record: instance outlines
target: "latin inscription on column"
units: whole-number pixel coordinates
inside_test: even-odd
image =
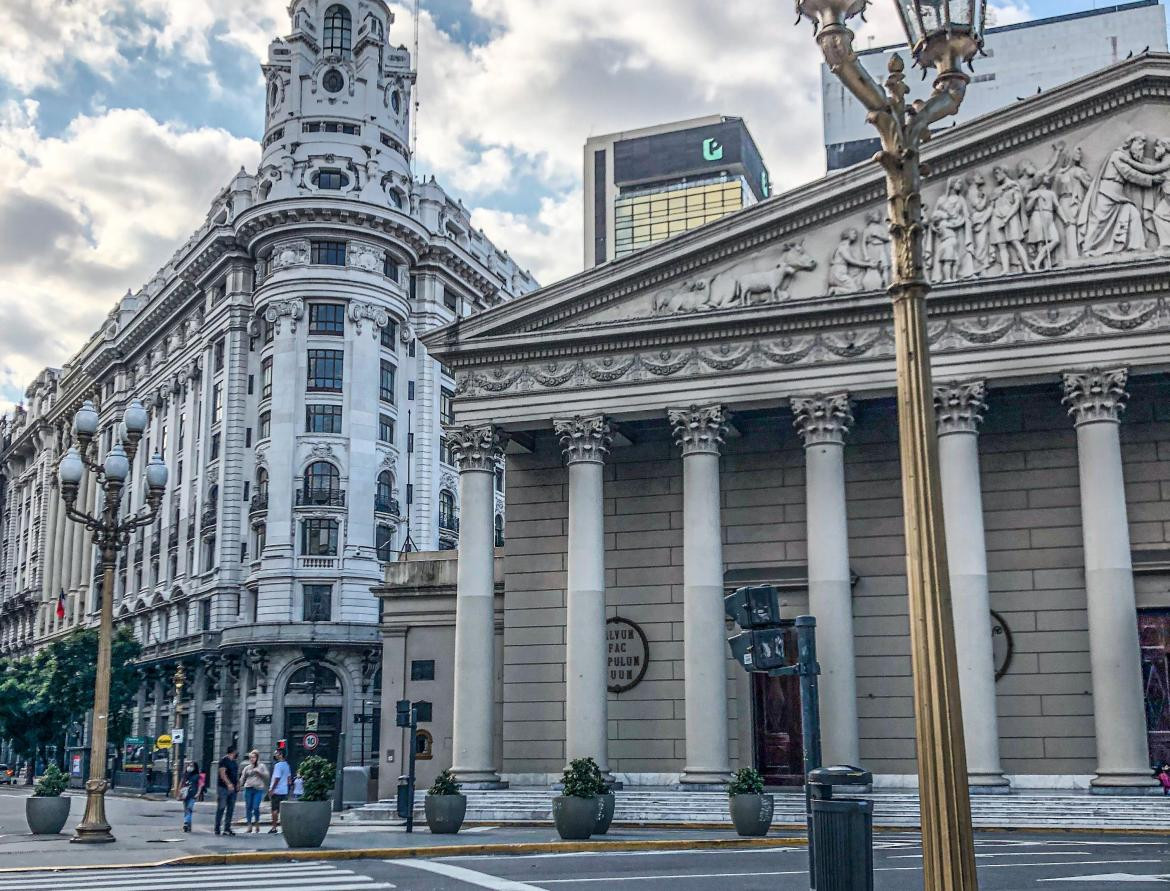
[[[642,630],[635,622],[619,617],[612,617],[607,622],[607,687],[610,693],[624,693],[636,686],[643,678],[648,667],[649,655],[647,638]]]

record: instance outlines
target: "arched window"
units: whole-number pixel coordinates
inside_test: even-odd
[[[340,500],[340,474],[336,467],[328,461],[318,461],[311,464],[307,469],[304,476],[304,485],[305,503],[312,504],[331,504]]]
[[[433,738],[429,731],[419,729],[416,734],[416,760],[431,760],[433,757]]]
[[[341,680],[335,671],[328,666],[321,663],[312,663],[299,668],[289,679],[286,690],[287,695],[340,695],[343,691]]]
[[[339,4],[329,7],[325,14],[323,36],[324,49],[327,54],[344,55],[348,54],[351,48],[351,39],[352,25],[351,16],[347,8]]]
[[[393,500],[393,478],[389,470],[385,470],[378,474],[375,501],[375,512],[394,513]]]
[[[457,519],[455,509],[455,499],[453,494],[448,490],[442,490],[439,495],[439,525],[441,529],[452,530],[457,530]]]
[[[394,558],[393,535],[393,528],[385,524],[378,524],[376,527],[375,545],[378,558],[380,562],[391,562]]]
[[[257,495],[266,498],[268,494],[268,487],[269,477],[266,468],[258,468],[256,475],[256,480],[255,487]]]
[[[497,514],[494,521],[495,539],[495,547],[502,547],[505,541],[504,534],[504,519],[501,514]]]

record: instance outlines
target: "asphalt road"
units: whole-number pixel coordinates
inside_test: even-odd
[[[175,891],[215,888],[255,891],[376,891],[393,888],[414,891],[556,891],[560,889],[634,889],[648,891],[807,889],[806,850],[795,848],[731,851],[690,850],[655,853],[601,853],[396,860],[247,864],[218,867],[166,867],[153,869],[11,874],[0,875],[0,891],[152,891],[159,888]],[[1170,886],[1170,841],[1155,837],[986,834],[976,839],[981,890],[990,891],[1025,889],[1108,889]],[[886,891],[911,891],[922,888],[918,839],[909,835],[881,835],[875,842],[875,886]]]

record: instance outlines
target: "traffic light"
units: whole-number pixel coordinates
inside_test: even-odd
[[[744,630],[776,625],[781,622],[781,615],[778,590],[770,585],[741,587],[725,597],[725,614]]]
[[[724,598],[725,612],[743,631],[729,638],[729,643],[734,659],[748,671],[764,672],[786,667],[785,656],[785,631],[781,617],[778,589],[770,585],[741,587]]]
[[[728,639],[734,659],[748,671],[768,671],[783,667],[787,664],[785,660],[784,628],[750,629]]]
[[[412,702],[408,699],[404,699],[396,701],[396,725],[400,727],[409,727],[411,724],[411,708]]]

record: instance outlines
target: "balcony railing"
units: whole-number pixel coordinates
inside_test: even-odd
[[[299,569],[334,569],[337,562],[337,557],[324,557],[302,556],[298,558]]]
[[[441,531],[445,531],[459,533],[459,520],[458,516],[444,515],[441,514],[439,518],[439,527]]]
[[[376,498],[375,499],[375,512],[390,514],[396,516],[400,516],[400,507],[399,502],[395,499]]]
[[[251,497],[250,508],[250,513],[253,514],[265,513],[268,508],[269,497],[267,493],[257,493]]]
[[[320,506],[345,507],[345,491],[340,489],[301,489],[296,492],[296,506]]]

